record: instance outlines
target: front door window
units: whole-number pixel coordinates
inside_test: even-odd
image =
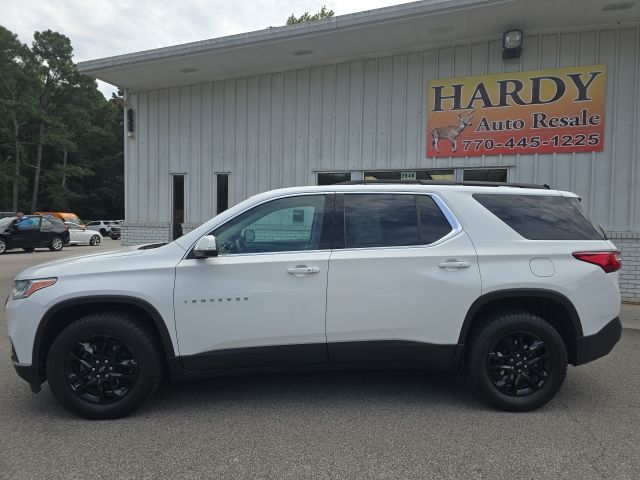
[[[302,196],[282,198],[262,204],[236,217],[214,231],[219,247],[219,255],[236,254],[302,251],[308,251],[328,248],[330,239],[327,227],[328,223],[325,212],[326,197],[322,195],[305,195]]]

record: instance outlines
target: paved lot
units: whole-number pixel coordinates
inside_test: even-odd
[[[640,330],[624,329],[622,341],[610,356],[580,368],[570,368],[565,386],[557,398],[543,409],[529,414],[508,414],[490,410],[471,396],[460,376],[403,372],[327,373],[236,377],[164,386],[154,400],[135,415],[118,421],[92,422],[72,417],[55,402],[46,386],[35,396],[10,367],[4,312],[0,308],[0,478],[15,479],[44,478],[284,478],[389,479],[412,478],[514,478],[640,479]],[[62,252],[10,253],[0,258],[0,298],[5,299],[13,277],[21,268],[55,258],[111,248],[119,243],[105,239],[103,247],[68,247]]]

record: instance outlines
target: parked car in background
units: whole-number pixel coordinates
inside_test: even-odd
[[[109,237],[114,240],[120,239],[121,237],[121,225],[120,220],[115,220],[112,225],[109,233]]]
[[[101,235],[93,230],[88,230],[87,228],[75,223],[69,222],[64,222],[67,227],[69,231],[70,237],[70,245],[87,244],[87,245],[96,246],[101,243]]]
[[[89,222],[86,225],[89,230],[100,232],[103,237],[109,235],[113,222],[112,220],[97,220]]]
[[[47,217],[52,217],[58,219],[63,222],[70,222],[78,224],[84,227],[84,223],[75,213],[65,212],[34,212],[34,215],[41,215]]]
[[[17,217],[7,217],[0,219],[0,254],[4,254],[8,250],[16,248],[22,248],[26,250],[31,250],[38,247],[47,247],[53,251],[58,251],[62,250],[63,246],[68,244],[70,238],[68,229],[61,221],[37,215],[29,215],[22,218],[19,222]]]

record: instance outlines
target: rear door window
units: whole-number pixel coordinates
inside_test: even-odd
[[[415,195],[405,194],[348,194],[344,196],[345,210],[345,248],[362,248],[419,245],[419,235]]]
[[[430,244],[435,242],[448,234],[452,231],[452,227],[443,213],[432,197],[425,195],[418,195],[418,203],[420,214],[420,223],[421,243],[426,244]]]
[[[532,240],[602,240],[604,237],[572,202],[561,196],[539,195],[484,194],[473,194],[474,198],[492,213],[523,237]]]

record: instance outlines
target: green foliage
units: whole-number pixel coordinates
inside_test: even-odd
[[[94,79],[79,74],[73,60],[73,50],[68,37],[50,30],[35,33],[31,48],[20,43],[15,35],[0,25],[0,210],[5,211],[17,208],[29,211],[34,200],[34,210],[72,211],[82,218],[122,218],[124,206],[123,117],[124,102],[121,91],[108,101],[98,90]],[[14,206],[14,188],[18,198]]]
[[[293,13],[287,20],[286,25],[298,24],[304,22],[320,20],[334,16],[334,10],[328,10],[324,4],[321,9],[315,14],[311,15],[307,12],[297,18]]]

